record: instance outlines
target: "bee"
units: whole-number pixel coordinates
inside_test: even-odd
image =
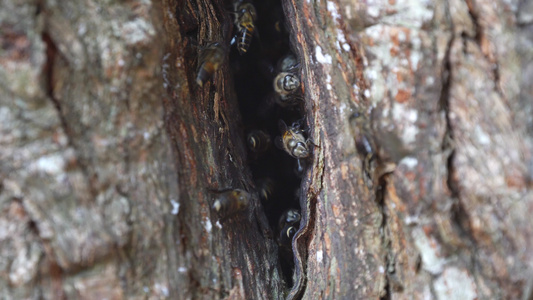
[[[303,168],[302,164],[300,160],[306,158],[310,155],[309,144],[311,143],[310,139],[306,139],[300,126],[299,122],[294,122],[289,128],[283,120],[280,120],[278,123],[279,128],[283,136],[278,136],[275,141],[277,147],[283,150],[293,157],[297,159],[298,165],[298,172],[302,172]]]
[[[263,131],[259,130],[254,130],[249,133],[247,137],[247,143],[250,150],[255,153],[262,153],[266,152],[269,148],[271,143],[271,139],[269,135]]]
[[[285,106],[294,105],[299,102],[302,98],[301,91],[301,81],[298,75],[300,69],[300,65],[298,61],[294,55],[290,54],[280,60],[278,64],[278,68],[279,72],[275,77],[273,82],[275,92],[279,95],[278,102],[280,105]]]
[[[296,57],[291,53],[286,55],[278,61],[278,69],[282,72],[295,72],[299,70],[300,68],[300,64]]]
[[[279,235],[279,241],[280,245],[289,248],[293,238],[297,231],[299,227],[301,216],[300,212],[296,209],[289,209],[283,213],[279,220],[278,224],[280,232]]]
[[[249,207],[251,196],[248,192],[240,189],[235,189],[222,192],[213,204],[212,208],[223,218],[227,217],[245,210]]]
[[[300,222],[301,218],[301,216],[300,212],[296,209],[287,209],[281,216],[278,222],[278,228],[281,230],[289,225],[290,226]]]
[[[297,228],[295,226],[291,225],[287,225],[287,226],[283,228],[280,232],[279,240],[279,244],[284,247],[291,248],[291,245],[292,239],[296,233],[297,232]]]
[[[255,28],[254,23],[257,17],[256,10],[252,3],[239,1],[234,3],[235,11],[235,24],[237,28],[237,48],[240,54],[242,55],[246,53],[251,43]]]
[[[283,107],[292,106],[296,105],[298,103],[303,99],[298,92],[300,85],[300,81],[299,77],[295,74],[286,72],[281,72],[275,77],[274,82],[274,89],[278,96],[277,103]]]
[[[263,178],[258,180],[257,180],[256,184],[257,190],[261,199],[266,202],[272,195],[275,189],[275,184],[273,180],[269,178]]]
[[[210,79],[215,72],[219,69],[221,65],[224,61],[226,52],[223,46],[218,42],[212,42],[214,43],[209,43],[202,49],[198,63],[198,67],[196,81],[201,88],[205,82]]]
[[[355,112],[350,118],[350,123],[353,135],[355,139],[355,144],[357,152],[363,157],[362,164],[362,169],[366,176],[366,178],[370,180],[372,176],[372,163],[376,157],[375,152],[375,148],[372,144],[370,126],[369,128],[367,117],[366,119],[365,115],[359,112]],[[372,186],[371,181],[367,182],[367,186]]]

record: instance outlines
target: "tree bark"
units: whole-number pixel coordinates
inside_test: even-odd
[[[198,58],[206,42],[231,40],[233,19],[227,2],[201,0],[104,2],[4,1],[0,6],[1,49],[0,54],[0,289],[6,299],[110,298],[235,299],[367,299],[371,298],[530,299],[532,292],[533,221],[528,217],[533,207],[533,35],[533,5],[526,1],[449,0],[445,3],[418,2],[294,1],[281,1],[292,49],[300,61],[304,99],[303,110],[312,145],[312,156],[302,178],[299,199],[303,219],[292,243],[294,259],[292,282],[283,276],[284,262],[278,253],[277,230],[270,226],[252,176],[232,70],[227,59],[202,88],[196,84]],[[228,188],[244,190],[250,194],[250,204],[245,211],[223,219],[211,207]]]

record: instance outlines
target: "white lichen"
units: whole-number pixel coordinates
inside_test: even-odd
[[[60,154],[54,154],[50,155],[41,157],[31,165],[30,169],[37,172],[42,172],[51,175],[57,175],[60,173],[62,173],[65,167],[66,163],[63,156]]]
[[[317,263],[321,263],[323,259],[323,252],[324,251],[321,250],[317,251],[316,255]]]
[[[456,267],[450,267],[445,269],[441,276],[434,281],[434,289],[437,299],[463,300],[478,299],[478,295],[476,289],[476,285],[471,275],[466,270],[462,270]]]
[[[205,219],[205,223],[204,225],[205,229],[209,234],[211,231],[213,226],[212,225],[211,221],[207,218]]]
[[[322,49],[321,47],[317,45],[315,49],[315,56],[317,61],[324,64],[331,64],[332,62],[332,57],[328,54],[323,55]]]
[[[393,112],[393,118],[400,123],[405,123],[404,127],[401,134],[402,141],[406,144],[408,144],[416,141],[416,137],[419,131],[418,126],[417,128],[416,122],[418,118],[418,112],[413,109],[409,109],[403,104],[396,103],[393,107],[392,114]],[[407,120],[409,122],[403,122]]]
[[[380,8],[374,5],[369,5],[367,11],[368,15],[372,17],[377,18],[379,16],[380,12]]]
[[[155,35],[155,30],[151,23],[147,22],[145,19],[139,18],[134,19],[134,20],[127,22],[122,25],[121,35],[127,43],[131,45],[150,40],[151,36]]]
[[[487,134],[479,125],[476,125],[475,130],[475,137],[479,144],[484,145],[490,145],[491,142],[491,138]]]
[[[171,205],[172,205],[172,209],[171,214],[173,215],[177,215],[179,212],[180,203],[178,202],[174,199],[170,199]]]
[[[331,77],[328,73],[326,76],[326,86],[327,90],[332,90],[331,79]]]
[[[398,163],[401,165],[405,165],[407,168],[412,169],[417,166],[418,162],[418,161],[416,158],[412,157],[405,157]]]
[[[417,227],[413,229],[412,234],[413,239],[414,243],[420,254],[422,259],[422,268],[432,274],[436,275],[441,273],[446,263],[446,260],[440,256],[439,246],[438,241],[431,237],[428,237],[422,228]]]

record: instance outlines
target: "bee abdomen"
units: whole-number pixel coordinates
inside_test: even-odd
[[[199,86],[203,86],[204,83],[211,77],[215,70],[211,67],[205,65],[207,64],[205,64],[201,66],[201,67],[198,71],[197,78],[196,76],[196,81]]]
[[[269,149],[271,142],[270,136],[266,133],[260,130],[254,130],[248,134],[247,141],[250,150],[256,153],[263,153],[267,151]]]
[[[218,42],[208,43],[205,47],[201,52],[199,60],[199,65],[197,73],[196,81],[199,86],[203,86],[204,83],[210,79],[224,61],[225,51],[224,47]]]
[[[238,42],[238,49],[240,53],[241,54],[242,54],[246,53],[251,43],[254,30],[254,26],[253,25],[249,25],[247,26],[241,30],[240,35]]]
[[[223,192],[213,203],[213,209],[223,218],[224,218],[247,209],[249,205],[251,196],[248,192],[238,189]]]

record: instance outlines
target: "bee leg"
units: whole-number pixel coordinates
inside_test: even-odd
[[[304,167],[302,163],[300,158],[298,158],[297,161],[297,167],[296,172],[297,170],[297,175],[301,176],[302,172],[303,174],[304,168]]]
[[[320,148],[320,146],[315,143],[311,138],[309,138],[306,140],[306,144],[309,145],[313,145],[315,147]]]

